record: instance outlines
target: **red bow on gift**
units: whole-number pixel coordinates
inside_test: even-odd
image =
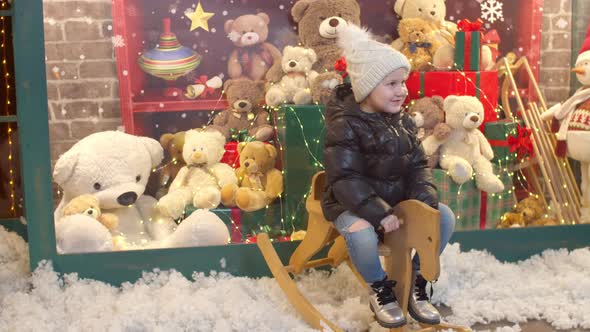
[[[479,18],[474,22],[472,22],[468,19],[464,19],[459,22],[457,26],[458,30],[461,31],[466,32],[470,32],[481,31],[483,26],[484,22],[481,18]]]
[[[512,153],[517,151],[517,156],[520,160],[527,154],[531,157],[535,156],[531,138],[532,133],[531,129],[525,127],[521,127],[521,125],[517,123],[517,136],[508,136],[508,143],[510,147],[509,151]]]
[[[347,69],[347,64],[346,59],[345,57],[341,57],[335,64],[334,67],[336,71],[343,72],[342,76],[345,78],[348,76]]]
[[[195,83],[198,84],[202,84],[205,88],[201,95],[198,97],[202,97],[204,98],[206,97],[214,94],[216,89],[212,87],[211,87],[207,84],[208,78],[209,77],[205,75],[201,75],[199,78],[195,79]]]

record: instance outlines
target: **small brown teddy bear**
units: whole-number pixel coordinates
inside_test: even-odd
[[[63,208],[63,217],[79,214],[84,214],[99,221],[103,225],[110,231],[116,229],[118,225],[118,218],[116,215],[108,213],[102,214],[101,211],[98,199],[92,195],[86,194],[74,198]]]
[[[452,128],[445,123],[444,124],[445,114],[443,109],[444,99],[439,96],[435,96],[431,97],[425,97],[412,101],[408,111],[413,121],[420,130],[418,136],[422,140],[423,140],[432,135],[441,141],[446,139],[451,135]],[[440,154],[439,150],[428,157],[428,165],[430,168],[434,168],[438,166]]]
[[[401,51],[410,61],[412,71],[424,71],[432,69],[433,58],[440,45],[433,36],[434,31],[433,26],[428,22],[419,18],[406,18],[408,19],[403,19],[399,22],[398,31],[402,42],[404,43]]]
[[[228,74],[230,78],[247,78],[257,81],[266,79],[273,82],[279,81],[282,75],[281,62],[282,57],[280,51],[274,46],[266,41],[268,37],[269,31],[268,27],[270,20],[269,16],[262,12],[255,15],[243,15],[233,20],[229,20],[225,22],[224,27],[227,36],[234,44],[236,48],[231,54],[228,61]]]
[[[267,141],[273,136],[274,132],[268,121],[269,114],[260,107],[265,97],[265,83],[262,81],[254,81],[246,79],[227,80],[224,87],[228,103],[228,109],[217,114],[213,122],[213,124],[206,129],[219,131],[228,141],[231,137],[231,131],[239,132],[243,130],[247,130],[249,135],[260,141]]]
[[[276,148],[272,145],[254,141],[254,142],[241,143],[238,148],[240,156],[240,167],[236,171],[239,184],[233,187],[225,186],[222,191],[222,201],[225,206],[237,206],[242,210],[248,212],[260,210],[275,200],[283,191],[283,180],[281,171],[275,168],[275,164],[277,156]]]
[[[330,97],[334,88],[343,82],[342,76],[335,71],[334,66],[342,56],[342,51],[337,44],[337,36],[340,29],[349,24],[360,25],[360,6],[356,0],[299,0],[293,6],[291,12],[293,19],[298,25],[299,40],[303,47],[314,49],[318,60],[314,65],[312,69],[319,73],[318,77],[311,83],[312,100],[325,105]]]
[[[501,229],[502,228],[506,228],[525,227],[526,225],[522,214],[520,213],[510,212],[506,212],[501,218],[501,219],[498,223],[497,228]]]

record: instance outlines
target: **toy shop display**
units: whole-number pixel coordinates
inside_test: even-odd
[[[497,69],[503,56],[511,51],[537,62],[540,44],[529,37],[539,36],[540,14],[516,27],[518,13],[535,7],[539,0],[526,0],[519,4],[506,2],[502,13],[488,14],[478,2],[427,0],[382,2],[363,0],[235,1],[231,0],[165,1],[114,0],[112,30],[118,81],[118,100],[124,132],[102,131],[81,139],[57,161],[53,178],[60,188],[61,202],[55,211],[57,247],[60,253],[90,252],[214,245],[256,242],[258,232],[268,233],[275,242],[302,238],[307,220],[306,199],[310,193],[312,176],[323,168],[324,109],[336,86],[347,81],[346,62],[336,40],[341,28],[351,24],[367,27],[375,38],[401,51],[410,61],[413,68],[406,83],[409,91],[406,107],[418,128],[443,201],[458,209],[465,229],[489,228],[514,207],[513,174],[502,167],[535,155],[531,133],[514,121],[501,120],[498,102],[500,89]]]

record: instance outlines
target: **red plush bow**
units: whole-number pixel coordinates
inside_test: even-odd
[[[209,77],[205,75],[201,75],[199,78],[195,79],[195,83],[198,84],[202,84],[205,88],[201,95],[198,97],[202,97],[204,98],[208,96],[213,95],[215,92],[215,88],[211,87],[207,85],[208,78]]]
[[[508,143],[510,146],[510,153],[517,152],[517,158],[521,159],[528,154],[532,158],[534,155],[534,151],[531,138],[532,133],[531,129],[525,127],[521,127],[521,125],[517,123],[517,136],[512,136],[508,137]]]
[[[343,72],[342,76],[345,78],[348,76],[347,69],[347,64],[346,59],[345,57],[341,57],[335,64],[334,67],[336,71]]]
[[[474,22],[472,22],[468,19],[464,19],[459,22],[457,26],[458,30],[461,31],[466,32],[470,32],[481,31],[483,26],[484,22],[481,18],[479,18]]]

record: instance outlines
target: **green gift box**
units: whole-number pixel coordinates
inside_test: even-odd
[[[464,71],[481,71],[481,59],[482,33],[479,31],[457,31],[455,37],[455,43],[456,47],[455,54],[455,66],[457,70]]]
[[[432,172],[434,180],[438,193],[440,202],[450,207],[456,217],[456,225],[455,230],[476,230],[480,228],[481,192],[477,189],[473,180],[471,180],[461,185],[454,182],[448,174],[446,170],[438,169],[433,169]]]
[[[504,213],[511,210],[514,205],[512,176],[503,169],[502,170],[495,166],[494,169],[495,174],[498,174],[505,187],[504,192],[493,194],[488,194],[479,190],[476,186],[475,180],[471,180],[461,185],[454,182],[448,174],[446,170],[438,169],[432,169],[434,183],[437,187],[440,202],[449,206],[456,216],[456,225],[455,230],[473,230],[489,228],[494,228],[497,222]]]
[[[500,120],[502,121],[497,121],[485,123],[485,135],[489,142],[494,153],[493,163],[500,165],[507,165],[516,161],[517,157],[516,151],[510,153],[510,145],[508,139],[511,136],[516,137],[518,134],[517,128],[518,122],[507,120]]]
[[[306,208],[306,199],[310,192],[313,175],[324,169],[323,162],[323,145],[325,126],[324,105],[283,105],[273,114],[277,130],[276,144],[280,147],[280,154],[284,176],[284,207],[285,223],[290,229],[299,230],[306,229],[308,216]]]

